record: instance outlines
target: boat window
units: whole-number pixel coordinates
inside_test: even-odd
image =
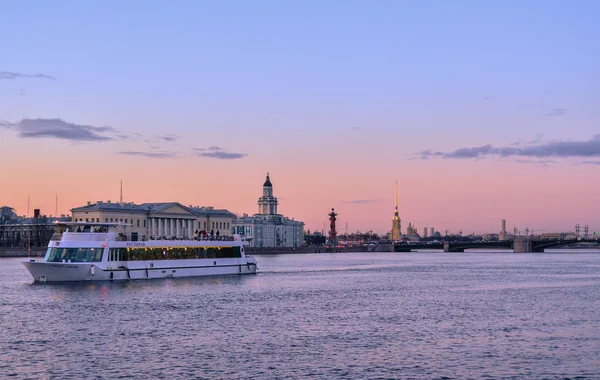
[[[237,258],[241,257],[241,251],[240,247],[210,247],[206,248],[202,247],[167,247],[163,248],[138,248],[120,249],[127,252],[121,253],[122,261],[124,256],[129,260],[133,261],[150,260],[168,260],[191,259]]]
[[[109,257],[109,261],[127,261],[129,260],[129,256],[128,249],[124,248],[112,248],[114,249],[110,249]]]
[[[100,262],[102,259],[103,248],[52,248],[47,254],[47,261],[50,262],[70,262],[91,262]]]

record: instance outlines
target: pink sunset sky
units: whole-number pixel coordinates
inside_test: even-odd
[[[306,222],[306,230],[322,229],[332,206],[338,214],[339,232],[371,229],[379,233],[390,231],[394,207],[394,182],[399,181],[399,206],[403,231],[410,221],[421,232],[423,227],[467,233],[499,232],[501,219],[507,219],[507,228],[533,229],[540,232],[572,231],[577,223],[600,232],[597,192],[600,187],[600,48],[589,37],[597,28],[594,16],[600,10],[596,3],[483,4],[475,2],[465,9],[435,2],[425,9],[417,4],[350,2],[341,10],[333,3],[306,2],[286,5],[268,1],[230,6],[182,1],[176,9],[165,4],[106,3],[56,6],[41,4],[35,9],[16,3],[7,6],[8,22],[0,26],[5,35],[17,28],[23,32],[1,43],[0,80],[0,205],[13,206],[20,215],[27,214],[27,199],[45,214],[54,214],[57,193],[59,214],[68,214],[71,208],[99,200],[119,200],[119,183],[123,180],[124,200],[137,203],[169,201],[227,209],[235,213],[255,214],[266,172],[270,172],[281,214]],[[564,27],[555,28],[558,15]]]

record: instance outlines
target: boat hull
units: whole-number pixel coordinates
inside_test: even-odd
[[[248,274],[256,274],[257,268],[256,261],[249,258],[245,260],[236,260],[236,262],[222,262],[201,260],[201,261],[183,266],[174,261],[152,263],[152,266],[146,266],[103,268],[93,263],[55,263],[28,261],[23,263],[33,278],[35,282],[69,282],[102,281],[119,281],[151,279],[235,275]]]

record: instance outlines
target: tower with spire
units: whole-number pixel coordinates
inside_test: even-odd
[[[393,219],[392,221],[391,240],[396,241],[401,239],[401,220],[399,216],[398,205],[398,182],[396,179],[395,196],[395,209]]]
[[[277,208],[278,202],[277,198],[273,196],[273,187],[271,183],[269,173],[267,173],[266,180],[263,186],[263,195],[258,201],[258,214],[267,215],[277,215]]]

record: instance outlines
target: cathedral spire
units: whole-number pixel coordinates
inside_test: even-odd
[[[398,205],[398,180],[396,180],[395,187],[395,205],[394,214],[392,222],[391,240],[396,241],[400,240],[401,238],[401,220],[399,216]]]
[[[396,215],[398,212],[398,180],[396,180],[395,187],[395,209]]]

